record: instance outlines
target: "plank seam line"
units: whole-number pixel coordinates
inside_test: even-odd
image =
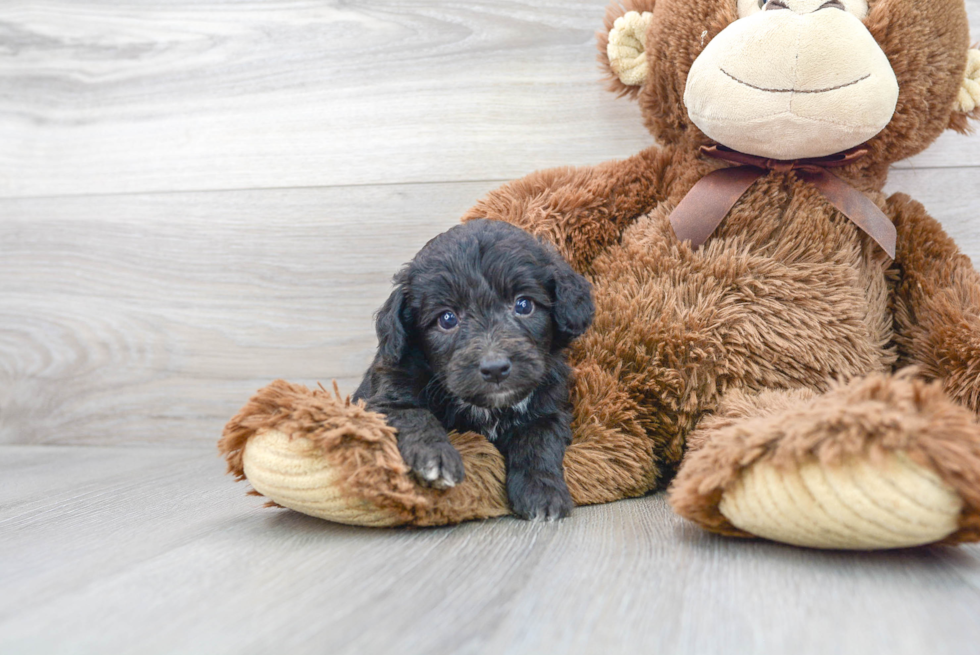
[[[240,187],[200,189],[149,190],[96,193],[78,193],[35,195],[0,195],[0,202],[53,199],[88,198],[124,196],[146,196],[206,194],[276,191],[307,190],[333,190],[378,187],[417,186],[460,184],[505,183],[521,179],[518,177],[511,178],[491,178],[448,180],[374,182],[364,183],[254,187]],[[979,165],[943,166],[924,166],[908,167],[896,166],[891,170],[896,171],[972,170],[980,169]],[[545,170],[546,168],[528,170],[526,175],[538,170]],[[599,164],[579,164],[585,166]]]

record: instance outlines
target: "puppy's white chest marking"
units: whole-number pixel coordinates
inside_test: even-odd
[[[527,412],[530,401],[533,394],[530,394],[518,403],[514,405],[512,409],[519,414],[523,414]]]
[[[477,421],[484,423],[489,423],[492,416],[491,410],[473,405],[469,405],[469,410]]]
[[[464,405],[474,421],[485,426],[485,436],[489,441],[494,441],[498,435],[499,424],[499,420],[492,421],[493,417],[493,412],[489,409],[470,404]]]
[[[488,440],[492,442],[499,436],[500,424],[500,419],[495,417],[495,412],[487,408],[481,407],[467,403],[464,405],[474,421],[484,425],[484,435]],[[533,394],[528,395],[519,402],[511,405],[509,409],[519,415],[527,413]]]

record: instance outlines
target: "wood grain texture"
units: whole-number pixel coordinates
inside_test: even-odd
[[[627,155],[650,143],[633,105],[612,102],[599,81],[593,34],[601,25],[605,0],[524,3],[516,0],[331,2],[280,0],[247,3],[201,2],[36,1],[3,3],[0,19],[16,46],[0,67],[0,195],[10,196],[306,186],[511,178],[540,167],[602,160]]]
[[[352,654],[549,653],[870,653],[973,653],[980,637],[980,549],[973,547],[860,554],[815,551],[710,536],[671,514],[662,495],[573,511],[571,519],[554,524],[532,524],[509,518],[440,529],[376,530],[335,525],[287,511],[261,509],[225,476],[213,451],[196,449],[0,446],[0,499],[0,526],[0,653],[253,653],[268,652]]]
[[[345,392],[352,392],[372,357],[375,343],[372,315],[389,293],[391,277],[430,237],[456,223],[461,212],[491,186],[486,183],[98,197],[0,201],[0,417],[0,443],[113,443],[159,441],[215,441],[223,424],[256,389],[279,377],[312,384],[337,378]]]
[[[470,2],[369,0],[353,3],[292,0],[234,3],[216,1],[9,0],[0,5],[0,197],[510,179],[543,167],[590,164],[631,155],[651,143],[634,104],[605,93],[595,58],[594,32],[600,28],[606,0],[541,1],[475,0]],[[966,138],[949,133],[933,148],[905,164],[922,168],[980,164],[980,150]],[[980,41],[980,0],[967,0],[975,41]]]

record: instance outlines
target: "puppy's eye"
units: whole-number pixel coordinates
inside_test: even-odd
[[[450,311],[447,311],[439,316],[438,321],[440,328],[447,331],[451,330],[457,326],[459,321],[455,313]]]
[[[534,303],[530,298],[520,297],[515,302],[514,310],[516,314],[524,316],[530,315],[534,309]]]

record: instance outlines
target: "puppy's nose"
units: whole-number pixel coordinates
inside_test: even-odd
[[[511,363],[509,359],[504,358],[489,360],[483,360],[480,364],[480,372],[483,378],[487,381],[498,383],[507,378],[511,369]]]

